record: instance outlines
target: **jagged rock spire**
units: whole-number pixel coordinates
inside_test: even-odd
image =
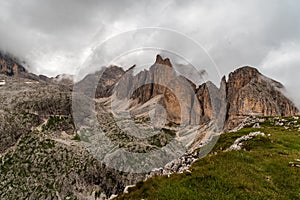
[[[156,59],[155,64],[160,64],[172,67],[172,65],[169,58],[167,58],[163,59],[159,54],[156,56]]]

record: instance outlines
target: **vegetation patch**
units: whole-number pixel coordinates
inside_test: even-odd
[[[118,199],[300,199],[300,168],[298,167],[300,156],[300,133],[297,128],[300,121],[294,124],[295,118],[276,118],[267,118],[264,122],[260,123],[261,128],[256,128],[248,127],[233,133],[226,133],[222,134],[212,152],[207,156],[195,162],[189,170],[193,173],[174,174],[170,176],[156,176],[144,182],[140,182],[133,188],[131,188],[129,193],[118,196]],[[243,150],[235,151],[225,151],[236,139],[255,131],[262,131],[267,136],[258,136],[243,142]],[[284,125],[280,124],[280,120],[284,121]],[[286,124],[289,128],[283,128]]]
[[[48,119],[47,123],[42,126],[42,131],[62,131],[73,132],[75,126],[74,125],[73,120],[71,116],[50,116]]]
[[[81,141],[81,137],[77,134],[73,137],[73,140],[77,141]]]

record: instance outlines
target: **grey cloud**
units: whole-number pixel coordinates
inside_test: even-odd
[[[297,74],[300,72],[299,61],[294,55],[299,55],[300,37],[300,16],[299,11],[300,1],[294,0],[270,0],[262,1],[258,0],[238,1],[234,0],[220,1],[203,0],[199,1],[182,1],[178,0],[158,1],[120,1],[74,0],[47,0],[43,1],[35,0],[12,0],[0,2],[0,49],[9,51],[26,60],[31,67],[31,71],[52,76],[61,73],[75,73],[77,68],[82,64],[95,46],[114,34],[141,27],[158,27],[169,28],[185,34],[201,44],[217,64],[220,74],[226,74],[238,67],[244,65],[256,66],[266,75],[277,79],[287,86],[290,95],[300,104],[300,96],[297,88],[300,84]],[[198,53],[188,46],[176,41],[176,37],[166,37],[159,40],[166,48],[175,49],[185,53],[190,60],[197,60],[199,66],[207,65],[207,55]],[[165,53],[160,51],[143,54],[136,54],[145,56],[144,61],[140,58],[118,61],[123,65],[128,67],[136,62],[150,63],[154,58],[156,53]],[[121,44],[130,48],[135,41],[142,41],[134,36],[131,40],[123,41]],[[158,40],[154,33],[145,39],[151,44],[151,40]],[[180,62],[174,56],[175,62]],[[115,48],[122,46],[118,44]]]

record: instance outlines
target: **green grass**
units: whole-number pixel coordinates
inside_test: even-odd
[[[165,176],[157,176],[147,180],[146,182],[139,182],[135,188],[132,188],[129,194],[119,196],[118,199],[300,199],[300,168],[290,166],[288,162],[292,162],[296,159],[300,159],[300,132],[295,129],[287,130],[283,127],[272,125],[273,117],[260,124],[264,127],[260,129],[246,128],[234,133],[226,133],[222,135],[212,152],[217,152],[217,156],[212,153],[194,163],[191,168],[192,173],[174,174],[169,177]],[[223,150],[228,148],[236,139],[253,131],[261,131],[270,136],[263,137],[259,136],[249,141],[243,143],[246,150],[225,152]],[[293,120],[286,118],[290,121]]]
[[[77,134],[71,139],[77,141],[81,141],[81,137]]]

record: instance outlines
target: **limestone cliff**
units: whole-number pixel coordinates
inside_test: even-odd
[[[268,116],[291,116],[297,114],[298,110],[294,104],[283,94],[284,86],[280,83],[269,78],[261,74],[257,69],[250,67],[242,67],[229,74],[227,85],[227,124],[226,128],[231,129],[238,125],[245,116],[253,115]]]
[[[138,104],[141,105],[158,96],[162,96],[158,103],[162,105],[166,111],[168,121],[177,124],[184,123],[186,124],[195,123],[195,117],[199,117],[200,113],[194,114],[198,110],[198,101],[196,98],[196,86],[191,81],[184,77],[177,74],[170,61],[168,58],[164,59],[159,55],[157,55],[155,63],[147,70],[142,71],[135,75],[134,74],[134,67],[128,70],[120,79],[114,90],[118,99],[132,99],[132,107]],[[197,109],[191,109],[194,105]]]
[[[202,124],[208,122],[213,119],[225,121],[225,129],[231,129],[235,127],[246,117],[251,115],[272,116],[291,116],[297,114],[298,110],[293,103],[284,94],[284,85],[263,75],[256,69],[252,67],[242,67],[229,74],[228,82],[224,76],[221,81],[220,88],[218,88],[211,82],[207,82],[197,87],[193,82],[181,75],[177,74],[169,59],[164,59],[159,55],[157,55],[155,62],[148,70],[144,70],[134,75],[135,66],[124,72],[120,68],[114,67],[106,68],[99,82],[96,92],[96,97],[106,97],[111,96],[114,90],[118,99],[131,99],[132,103],[131,107],[137,104],[142,105],[157,96],[161,95],[161,100],[158,102],[163,106],[167,113],[168,121],[177,124]]]

